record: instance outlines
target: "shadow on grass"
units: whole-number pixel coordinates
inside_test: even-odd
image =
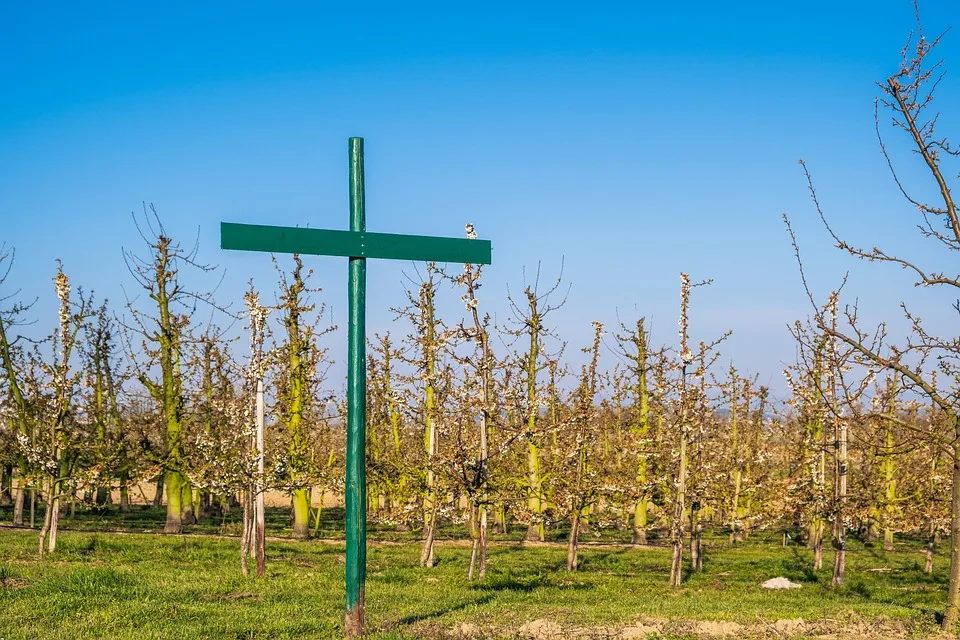
[[[513,576],[510,572],[503,574],[489,577],[484,582],[471,585],[471,590],[480,591],[529,593],[542,586],[545,586],[547,581],[547,575],[542,573],[529,576]]]
[[[780,562],[787,575],[785,576],[789,579],[807,583],[819,583],[819,576],[813,568],[811,559],[806,557],[796,548],[792,548],[790,557],[785,558]]]
[[[510,562],[516,562],[522,566],[527,564],[531,569],[531,573],[541,573],[558,572],[566,568],[566,558],[562,557],[556,548],[550,549],[524,546],[522,542],[508,545],[498,546],[488,551],[488,558],[508,558]]]
[[[881,595],[875,590],[867,585],[860,581],[853,581],[845,590],[847,594],[856,594],[866,601],[888,605],[917,612],[924,616],[935,620],[938,625],[942,622],[943,616],[943,611],[923,603],[913,602],[908,601],[901,595],[894,596],[885,594]]]
[[[412,614],[399,619],[398,625],[408,625],[432,619],[441,617],[447,614],[462,610],[470,607],[479,606],[487,603],[493,599],[493,595],[484,595],[480,597],[426,613]]]

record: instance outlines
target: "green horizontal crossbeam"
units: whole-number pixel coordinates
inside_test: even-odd
[[[221,249],[337,256],[359,258],[373,258],[436,262],[490,264],[492,257],[492,248],[489,240],[435,237],[411,235],[242,224],[221,222]]]

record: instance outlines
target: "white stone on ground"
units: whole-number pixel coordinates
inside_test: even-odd
[[[792,582],[788,579],[784,577],[779,577],[768,580],[760,585],[761,587],[767,589],[796,589],[801,588],[801,584]]]

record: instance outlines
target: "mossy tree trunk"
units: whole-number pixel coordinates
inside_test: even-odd
[[[144,372],[137,377],[160,405],[164,427],[165,454],[163,461],[163,480],[167,501],[165,533],[174,534],[183,532],[182,498],[185,484],[183,444],[184,428],[184,405],[182,364],[182,345],[188,322],[187,316],[175,312],[172,307],[175,299],[182,292],[178,283],[176,260],[181,257],[178,248],[161,232],[150,245],[152,253],[152,265],[144,266],[139,274],[141,282],[156,305],[156,330],[146,332],[147,338],[155,344],[161,377],[159,383],[149,379]]]
[[[425,470],[425,491],[422,504],[423,522],[423,543],[420,559],[421,566],[430,567],[434,566],[434,545],[437,522],[438,495],[435,468],[438,452],[437,411],[437,359],[439,347],[434,303],[435,289],[433,278],[433,265],[429,265],[427,279],[420,287],[419,298],[420,328],[422,332],[422,376],[424,384],[423,399]]]
[[[624,335],[618,336],[618,340],[631,363],[633,386],[632,390],[634,406],[631,428],[634,443],[637,449],[636,470],[636,501],[634,505],[632,523],[633,532],[632,544],[643,545],[647,543],[648,509],[650,494],[648,487],[649,475],[650,396],[648,388],[648,375],[649,371],[648,356],[648,333],[644,326],[645,320],[642,316],[637,321],[635,329],[625,331]],[[631,345],[633,351],[628,351],[625,347]]]
[[[893,377],[888,380],[887,397],[887,414],[890,418],[883,421],[883,455],[882,470],[884,478],[884,521],[883,536],[884,550],[889,551],[894,551],[894,532],[892,524],[897,514],[897,501],[896,460],[894,429],[897,407],[897,396],[896,381]]]
[[[539,411],[537,384],[538,363],[542,325],[542,319],[538,304],[538,299],[533,289],[527,288],[526,293],[528,301],[529,316],[525,319],[529,340],[529,345],[524,368],[526,391],[526,428],[527,444],[528,508],[531,519],[526,536],[527,540],[545,541],[545,535],[543,481],[541,467],[540,451],[537,441],[537,423]]]
[[[305,314],[315,308],[304,300],[307,290],[304,279],[302,262],[298,254],[293,254],[294,266],[291,280],[282,279],[281,310],[286,339],[282,349],[283,356],[282,377],[280,396],[280,417],[287,434],[287,452],[290,480],[295,486],[290,492],[292,511],[292,536],[297,539],[309,538],[310,526],[311,486],[304,486],[311,478],[309,440],[305,417],[311,401],[312,385],[311,371],[315,369],[317,356],[313,327],[306,322]]]

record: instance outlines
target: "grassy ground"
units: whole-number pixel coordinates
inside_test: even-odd
[[[907,544],[893,554],[854,543],[848,559],[848,585],[841,589],[829,588],[832,554],[826,554],[824,571],[813,572],[810,552],[758,540],[730,549],[721,537],[708,543],[704,574],[691,576],[681,589],[667,587],[669,550],[657,547],[585,546],[581,572],[565,573],[565,551],[561,545],[526,545],[504,540],[493,543],[487,581],[473,584],[464,578],[470,548],[451,541],[439,543],[437,568],[418,568],[419,545],[412,541],[373,543],[368,551],[367,624],[381,638],[455,637],[459,634],[517,637],[522,630],[545,637],[552,627],[522,627],[533,620],[547,620],[563,627],[562,633],[614,638],[623,628],[643,622],[643,635],[659,628],[659,638],[694,638],[705,634],[696,621],[729,621],[744,625],[738,636],[805,637],[844,630],[853,637],[921,636],[932,631],[943,602],[947,569],[945,558],[938,558],[933,576],[923,575],[921,549]],[[268,544],[268,577],[242,579],[238,567],[239,540],[211,530],[225,526],[207,523],[205,535],[166,536],[140,533],[107,533],[78,530],[62,531],[57,554],[41,561],[36,557],[37,532],[0,527],[0,638],[337,638],[342,634],[343,544],[337,541],[298,542],[271,540]],[[160,513],[146,509],[121,522],[113,515],[110,529],[143,530]],[[759,588],[761,581],[781,575],[805,586],[795,591],[769,591]],[[806,623],[786,631],[776,620],[803,618]],[[91,528],[96,521],[78,517],[67,525]],[[274,513],[274,534],[283,531],[283,518]]]
[[[155,533],[163,529],[166,516],[165,507],[156,508],[136,504],[129,513],[121,513],[115,506],[97,509],[81,506],[72,514],[68,509],[59,521],[62,529],[104,532]],[[225,514],[203,519],[187,529],[192,534],[240,535],[242,511],[236,508]],[[309,522],[313,537],[325,540],[342,540],[344,536],[344,511],[342,507],[327,507],[322,510],[319,529],[315,529],[314,511]],[[290,508],[268,508],[264,511],[267,536],[291,537]],[[371,540],[388,541],[420,541],[420,533],[398,530],[394,527],[369,522],[367,528],[368,536]],[[593,530],[585,539],[616,544],[628,544],[632,537],[632,531],[625,529]],[[437,539],[463,540],[468,537],[466,526],[441,523]],[[505,535],[495,535],[494,540],[520,542],[525,538],[526,527],[515,526]],[[563,526],[547,531],[548,541],[566,543],[568,529]],[[0,506],[0,525],[11,522],[13,510],[11,506]],[[35,517],[37,527],[42,521],[42,507]],[[653,530],[651,539],[655,542],[657,533]]]

